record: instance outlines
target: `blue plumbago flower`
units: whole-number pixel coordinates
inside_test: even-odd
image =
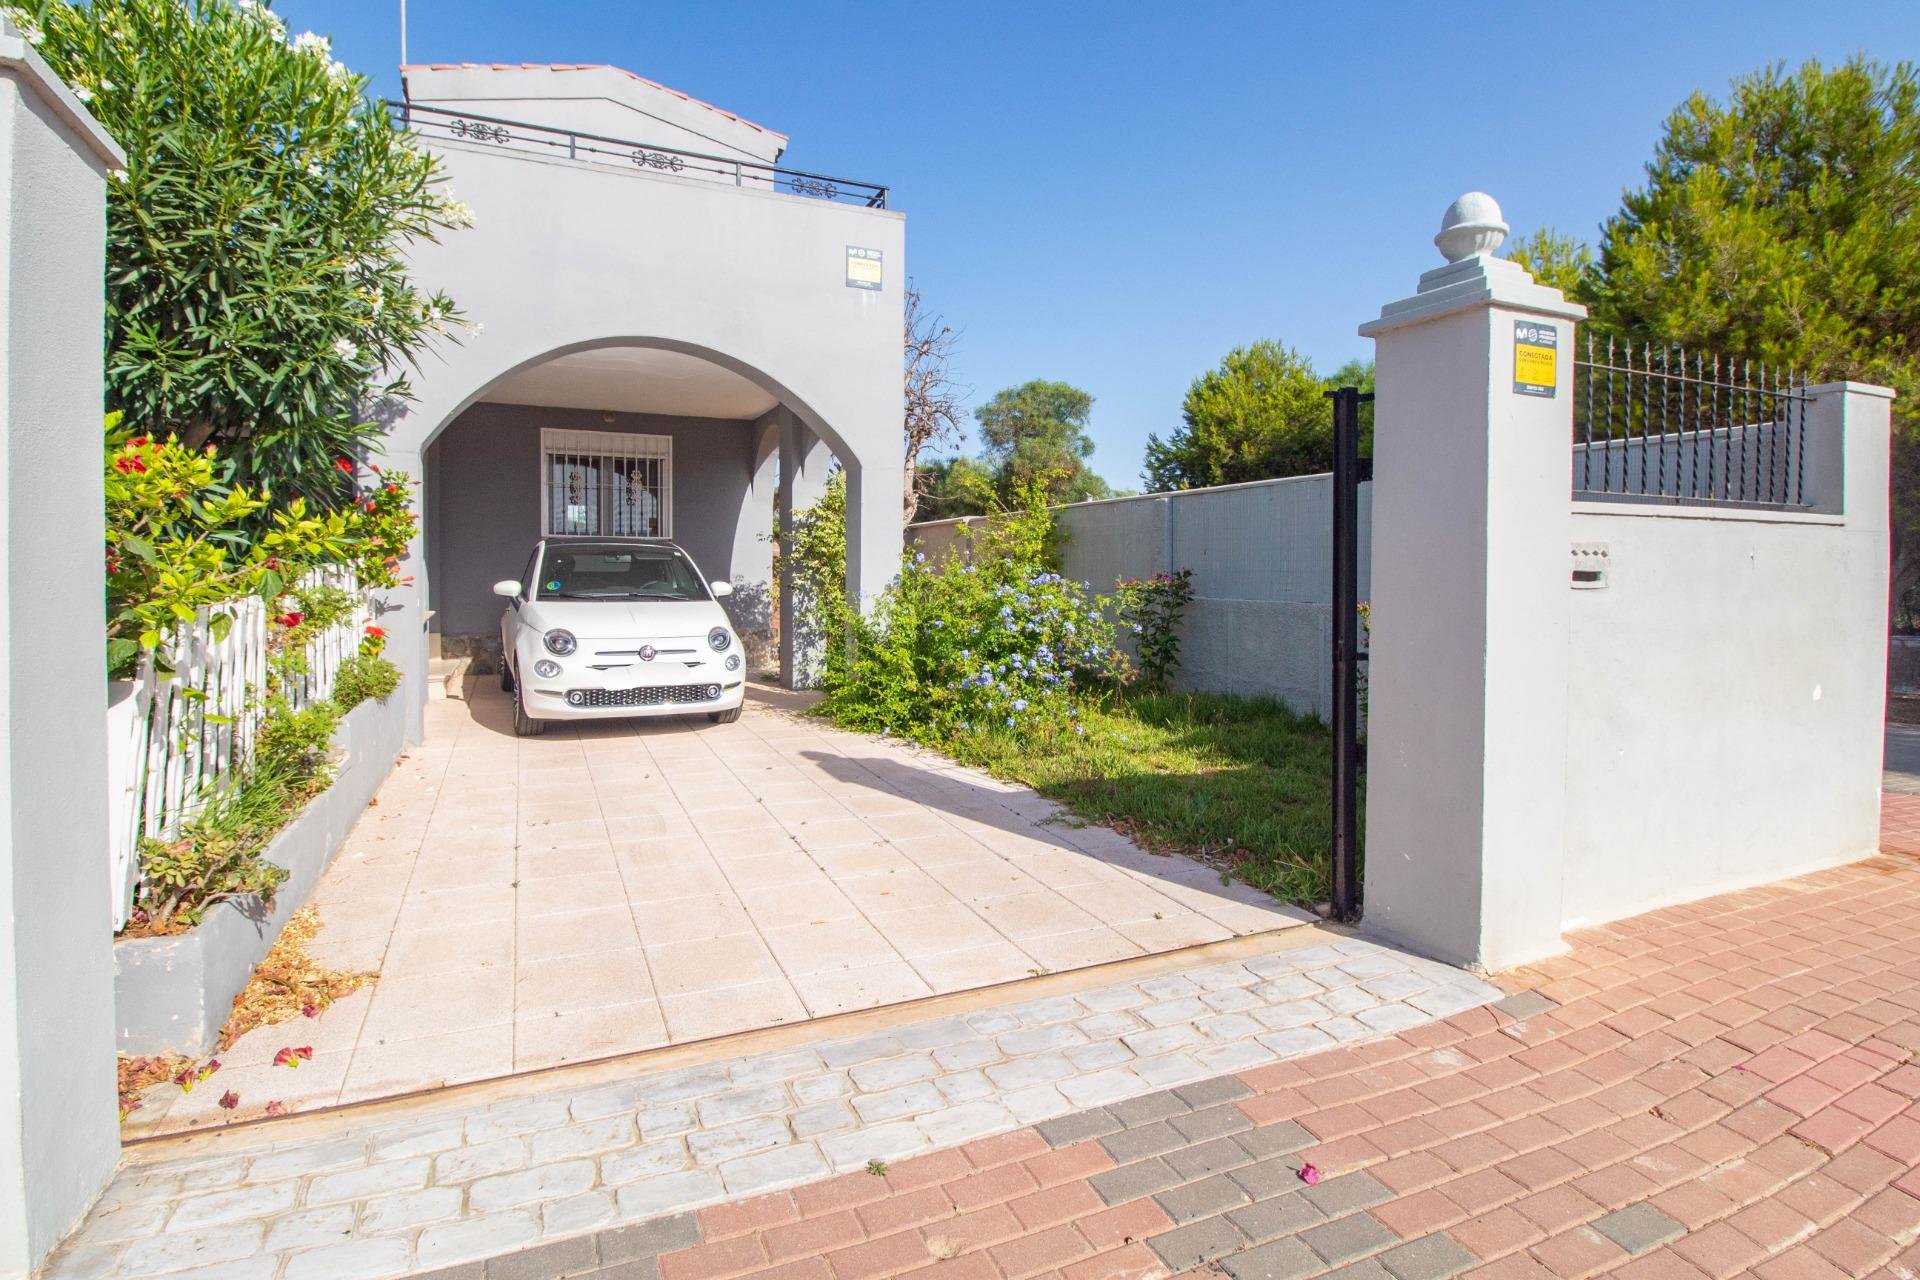
[[[1133,635],[1142,635],[1144,629],[1142,625],[1137,623],[1132,625],[1131,630]]]
[[[1028,703],[1026,699],[1023,698],[1019,699],[1015,699],[1012,705],[1014,712],[1022,712],[1027,709]]]
[[[932,622],[932,627],[936,629],[944,628],[944,620],[936,618]]]
[[[963,572],[967,574],[972,574],[976,572],[976,567],[970,563],[963,567]]]
[[[1073,622],[1070,620],[1064,623],[1064,631],[1069,635],[1074,635],[1076,628]]]
[[[1084,724],[1075,724],[1075,731],[1076,735],[1083,736],[1084,734]]]
[[[917,565],[925,563],[927,558],[923,552],[916,552],[914,556],[914,563]]]
[[[964,647],[959,653],[963,660],[970,659],[970,650]]]

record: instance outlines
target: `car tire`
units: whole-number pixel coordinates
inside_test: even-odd
[[[742,707],[737,706],[726,710],[708,713],[709,722],[720,724],[736,722],[741,717]]]
[[[505,692],[510,694],[515,692],[516,685],[509,660],[503,657],[499,677],[500,688]]]
[[[514,732],[517,737],[537,736],[543,734],[547,726],[547,721],[530,717],[526,712],[524,693],[517,693],[513,699],[514,717]]]

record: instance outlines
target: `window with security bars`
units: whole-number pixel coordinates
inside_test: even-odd
[[[672,537],[671,438],[663,436],[542,429],[543,534],[547,536]]]

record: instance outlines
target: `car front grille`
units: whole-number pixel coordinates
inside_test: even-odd
[[[651,707],[674,704],[706,702],[719,698],[722,689],[716,684],[686,684],[680,685],[647,686],[616,690],[596,689],[576,689],[567,691],[565,698],[569,706],[588,708]]]

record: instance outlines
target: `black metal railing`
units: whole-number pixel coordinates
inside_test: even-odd
[[[877,209],[886,209],[888,187],[745,159],[721,156],[419,104],[387,101],[383,103],[396,123],[423,138],[475,143],[515,153],[554,157],[621,168],[672,174]]]
[[[1787,508],[1807,507],[1805,479],[1807,384],[1803,377],[1755,362],[1724,360],[1675,346],[1596,338],[1591,332],[1575,365],[1572,488],[1577,498],[1617,498],[1686,504]]]

